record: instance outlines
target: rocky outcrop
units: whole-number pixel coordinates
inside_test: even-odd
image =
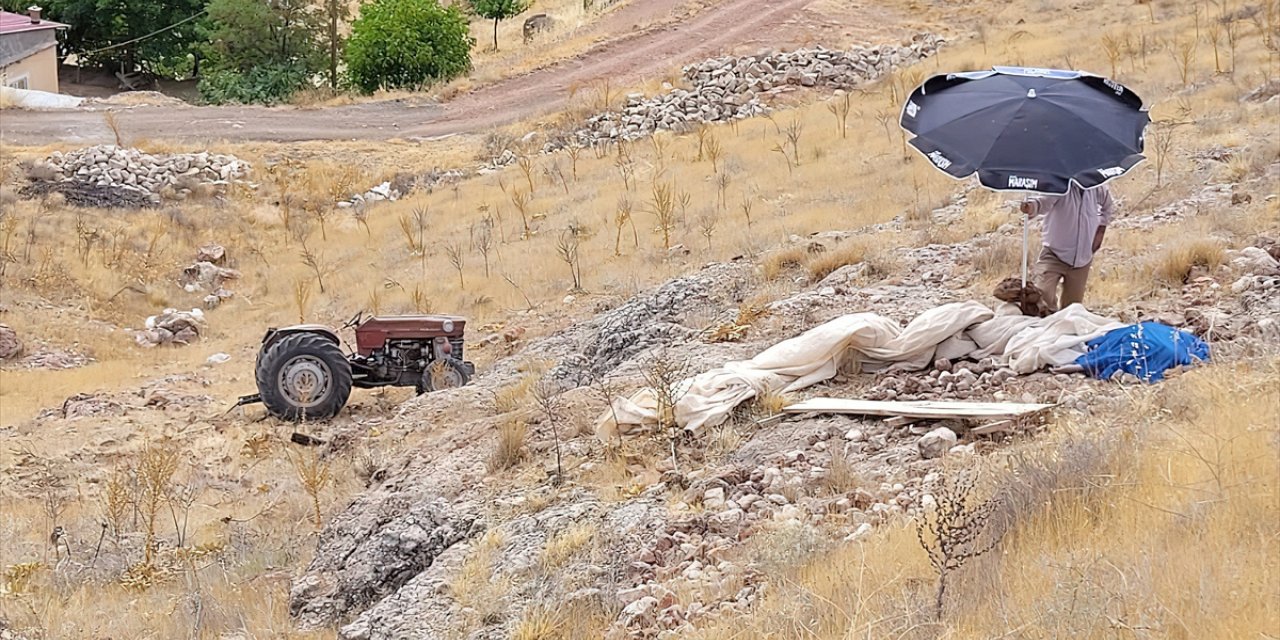
[[[442,499],[412,498],[405,494],[374,492],[365,495],[332,522],[324,531],[315,556],[303,576],[293,583],[290,593],[290,611],[303,628],[316,628],[332,624],[350,614],[359,612],[398,590],[425,570],[447,549],[459,542],[471,538],[482,529],[473,513],[462,512]]]
[[[697,339],[701,332],[684,324],[693,311],[720,310],[726,305],[735,305],[745,294],[752,265],[744,263],[715,264],[695,274],[671,280],[655,289],[635,296],[616,308],[606,311],[562,334],[533,347],[535,352],[554,354],[561,359],[551,373],[552,377],[570,387],[589,383],[592,377],[608,373],[628,359],[654,347],[677,344]]]
[[[0,361],[14,359],[21,355],[23,351],[23,346],[15,331],[6,324],[0,324]]]

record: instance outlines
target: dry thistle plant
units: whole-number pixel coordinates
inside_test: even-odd
[[[399,215],[399,227],[404,238],[410,254],[417,255],[425,255],[425,233],[427,225],[428,210],[424,207],[414,207],[410,215]]]
[[[891,144],[892,140],[892,135],[890,125],[893,121],[894,113],[891,111],[886,109],[884,110],[878,110],[875,115],[876,119],[881,125],[885,133],[887,139]]]
[[[732,177],[727,170],[716,175],[715,182],[717,189],[717,202],[720,209],[723,210],[727,209],[727,191],[732,182]]]
[[[724,155],[723,148],[716,137],[712,134],[707,134],[704,140],[700,138],[700,156],[711,162],[714,174],[720,172],[720,162]]]
[[[471,241],[474,249],[481,254],[484,265],[485,275],[486,279],[490,277],[490,255],[494,249],[493,222],[491,218],[486,218],[479,223],[471,225]]]
[[[317,250],[312,250],[307,244],[305,238],[301,238],[302,249],[300,253],[300,257],[302,261],[312,272],[322,294],[326,292],[324,277],[330,272],[330,266],[325,264],[323,260],[323,255]]]
[[[626,191],[632,191],[635,187],[635,165],[633,160],[624,143],[620,143],[616,146],[618,150],[614,165],[618,170],[623,181],[623,186]]]
[[[622,385],[615,380],[603,375],[592,374],[588,390],[610,413],[612,419],[617,423],[617,415],[614,401],[622,395]]]
[[[916,523],[918,541],[928,556],[931,565],[939,577],[935,595],[935,619],[942,620],[945,593],[952,575],[971,560],[992,550],[1002,538],[1004,530],[995,527],[992,517],[1002,501],[998,498],[979,499],[976,487],[976,473],[967,469],[943,472],[933,494],[937,506],[923,511]]]
[[[621,256],[620,246],[623,227],[629,224],[632,230],[634,247],[638,248],[638,232],[635,225],[633,217],[633,206],[631,200],[624,195],[618,199],[617,208],[614,220],[616,229],[614,253],[615,256]]]
[[[576,183],[578,180],[578,161],[583,147],[580,145],[575,143],[567,146],[566,149],[566,153],[570,160],[572,177]]]
[[[305,323],[307,312],[310,306],[312,292],[311,289],[311,282],[308,280],[296,279],[292,290],[294,306],[298,314],[299,323]]]
[[[104,517],[111,530],[115,544],[119,545],[121,536],[127,523],[127,517],[135,506],[134,496],[138,494],[136,477],[130,468],[117,466],[112,469],[104,484],[102,499],[102,507]]]
[[[119,147],[126,147],[123,137],[121,124],[119,114],[114,110],[109,109],[103,113],[103,120],[105,125],[111,132],[115,141],[115,145]]]
[[[836,119],[836,123],[839,134],[842,139],[847,138],[847,125],[849,116],[853,110],[851,99],[851,94],[846,92],[826,104],[828,109]]]
[[[464,269],[465,263],[465,251],[463,247],[460,243],[456,242],[445,243],[444,250],[450,262],[457,272],[461,288],[465,289]]]
[[[1196,57],[1196,41],[1192,40],[1185,42],[1179,43],[1175,41],[1173,53],[1174,59],[1177,66],[1183,88],[1189,84],[1191,74]]]
[[[162,505],[170,495],[172,480],[179,464],[179,453],[170,443],[165,446],[158,446],[154,443],[148,443],[140,455],[137,465],[139,495],[137,500],[143,517],[145,538],[144,544],[145,548],[143,566],[153,566],[155,558],[154,554],[158,516]]]
[[[1171,129],[1158,129],[1152,132],[1153,141],[1152,145],[1156,152],[1156,187],[1160,188],[1162,185],[1164,170],[1169,157],[1175,147],[1175,138]]]
[[[312,510],[312,519],[314,527],[319,530],[323,524],[320,500],[320,494],[330,483],[332,479],[330,461],[321,458],[317,449],[309,448],[306,453],[292,453],[286,448],[286,454],[299,479],[301,486],[308,496]]]
[[[718,216],[714,210],[706,210],[698,217],[698,224],[699,232],[705,239],[707,243],[707,249],[710,251],[712,247],[712,239],[718,224]]]
[[[529,222],[528,207],[530,200],[529,194],[523,192],[517,189],[513,189],[510,197],[513,205],[521,215],[523,230],[522,237],[528,239],[531,235],[531,230]]]
[[[662,236],[664,250],[669,250],[671,246],[671,234],[676,228],[676,204],[673,186],[669,183],[654,183],[652,187],[652,199],[650,203],[651,209],[656,219],[656,229]]]
[[[1223,74],[1220,58],[1220,47],[1223,35],[1223,30],[1221,24],[1216,21],[1211,21],[1208,25],[1206,31],[1208,38],[1213,50],[1215,69],[1215,74]]]
[[[526,179],[528,190],[530,196],[534,195],[535,191],[535,186],[533,178],[533,160],[528,156],[520,156],[517,161],[518,165]]]
[[[1114,78],[1118,77],[1118,64],[1124,52],[1124,43],[1117,37],[1110,34],[1104,34],[1101,40],[1102,49],[1107,58],[1111,71],[1111,77]]]

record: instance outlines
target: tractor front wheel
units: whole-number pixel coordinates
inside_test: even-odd
[[[337,414],[348,401],[352,385],[352,375],[350,365],[336,344],[322,335],[314,333],[296,333],[282,337],[260,353],[256,368],[256,383],[263,402],[272,415],[289,421],[325,420]]]
[[[428,392],[465,386],[470,381],[470,372],[464,363],[454,358],[447,357],[432,361],[426,367],[416,386],[417,392],[421,394]]]

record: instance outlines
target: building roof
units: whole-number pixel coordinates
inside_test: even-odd
[[[4,35],[49,29],[67,28],[68,25],[44,19],[37,23],[33,23],[28,15],[0,11],[0,35]]]

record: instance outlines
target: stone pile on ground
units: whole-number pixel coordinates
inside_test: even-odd
[[[68,205],[82,207],[113,208],[135,209],[157,206],[157,199],[145,192],[108,185],[104,186],[75,180],[60,182],[33,182],[19,189],[19,196],[28,199],[41,199],[54,194],[60,194]]]
[[[45,166],[51,173],[51,181],[58,182],[71,181],[104,187],[110,187],[139,192],[156,198],[165,188],[173,188],[178,195],[186,195],[192,187],[199,185],[226,185],[247,178],[251,165],[233,156],[204,152],[184,154],[148,154],[138,149],[107,145],[99,145],[66,153],[55,152],[46,159]]]
[[[195,262],[183,269],[177,282],[188,294],[204,291],[210,292],[202,299],[205,309],[217,308],[224,300],[234,297],[234,293],[222,286],[229,281],[238,279],[242,276],[239,271],[223,266],[226,259],[225,248],[216,244],[209,244],[198,248]]]
[[[135,340],[140,346],[151,347],[166,345],[186,345],[199,338],[205,324],[203,312],[199,309],[192,309],[188,311],[180,311],[173,309],[166,309],[161,314],[147,318],[145,324],[146,328],[135,333]]]
[[[845,90],[874,79],[896,68],[933,55],[944,41],[933,34],[919,34],[900,46],[854,47],[848,50],[834,50],[818,47],[787,52],[770,51],[751,56],[713,58],[684,68],[683,74],[690,88],[672,88],[658,96],[646,97],[642,94],[630,94],[620,111],[607,111],[589,118],[585,127],[574,133],[569,142],[589,146],[605,141],[632,140],[651,135],[656,131],[677,129],[692,124],[730,121],[759,115],[769,110],[760,97],[784,87],[821,87]],[[566,144],[562,141],[551,146]]]

